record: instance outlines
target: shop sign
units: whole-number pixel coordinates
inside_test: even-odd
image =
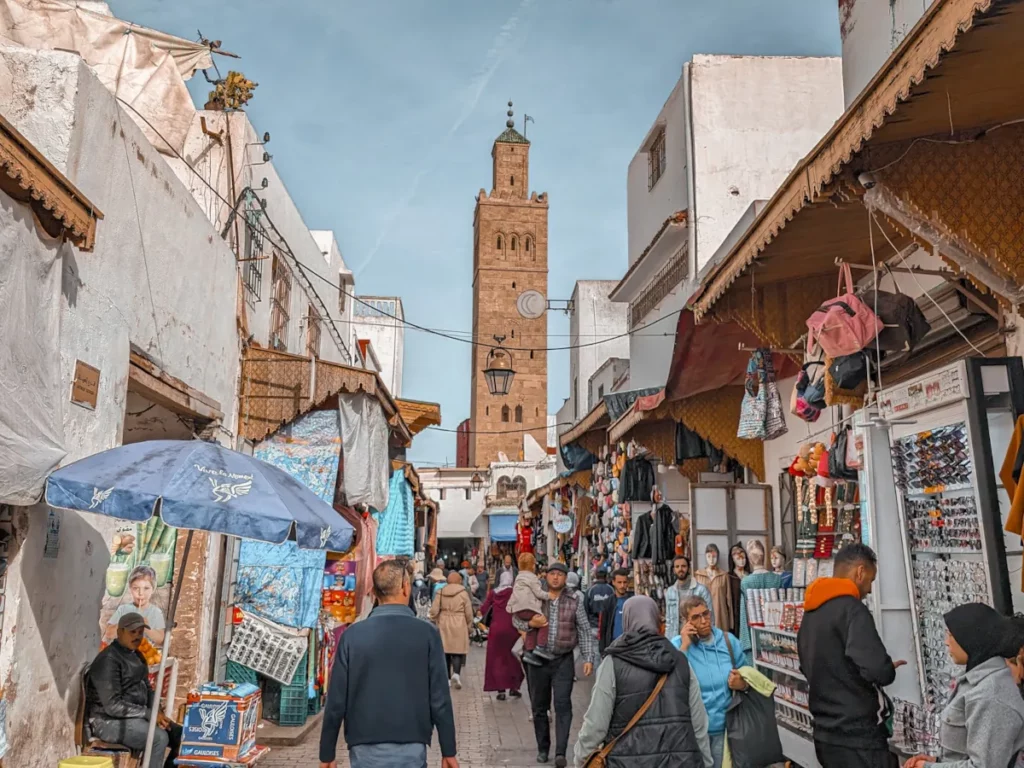
[[[898,418],[912,415],[922,411],[964,399],[967,395],[966,379],[964,363],[960,361],[950,366],[936,370],[914,380],[882,391],[878,394],[879,411],[881,416],[886,419]]]
[[[100,370],[77,359],[72,386],[71,397],[72,403],[91,409],[95,409],[97,404],[100,376]]]
[[[573,518],[569,515],[561,514],[557,514],[553,520],[552,525],[556,533],[561,534],[566,534],[572,531],[573,525]]]

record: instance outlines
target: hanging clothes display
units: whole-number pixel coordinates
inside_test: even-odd
[[[676,422],[675,435],[675,463],[680,465],[683,461],[708,457],[710,445],[706,440],[680,422]]]
[[[378,523],[376,550],[378,556],[412,556],[414,552],[415,513],[412,490],[405,476],[404,470],[398,469],[393,472],[389,485],[388,504],[383,511],[374,513],[374,518]]]
[[[656,484],[654,466],[645,458],[626,459],[620,479],[619,501],[632,501],[650,502],[652,491]]]
[[[364,504],[377,510],[384,510],[388,503],[390,463],[388,454],[389,426],[381,404],[375,397],[362,393],[349,394],[343,393],[338,395],[344,456],[347,458],[343,479],[347,503],[353,506]]]

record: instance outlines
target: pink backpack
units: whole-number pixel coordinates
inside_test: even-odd
[[[836,299],[825,302],[805,321],[808,328],[807,351],[811,355],[816,341],[829,357],[839,357],[856,353],[870,344],[884,326],[882,322],[868,306],[854,294],[852,278],[849,265],[844,263],[841,268]],[[844,277],[846,284],[846,293],[840,293]]]

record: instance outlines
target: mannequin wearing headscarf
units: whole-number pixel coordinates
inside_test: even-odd
[[[905,763],[905,768],[919,768],[931,764],[939,768],[1002,768],[1010,765],[1024,748],[1024,705],[1005,659],[1014,657],[1019,649],[1013,647],[1016,634],[1009,620],[990,607],[979,602],[956,607],[944,616],[948,632],[946,642],[953,663],[965,666],[965,672],[958,677],[955,693],[943,712],[939,736],[941,755],[939,759],[918,755]]]
[[[654,599],[638,594],[628,599],[623,607],[623,634],[606,649],[606,655],[598,668],[591,700],[575,748],[575,763],[579,767],[593,751],[623,733],[625,726],[648,698],[662,675],[667,675],[664,687],[643,718],[627,733],[621,736],[605,762],[608,768],[630,764],[630,757],[643,756],[649,760],[656,759],[659,765],[687,768],[700,768],[711,763],[706,716],[698,682],[685,658],[660,632],[660,611]]]
[[[511,651],[519,636],[512,623],[512,617],[506,610],[508,601],[512,594],[512,587],[514,576],[512,570],[500,570],[498,578],[498,585],[488,593],[481,607],[481,615],[485,617],[490,613],[491,619],[488,629],[488,639],[486,645],[484,692],[497,692],[497,698],[500,702],[506,699],[506,691],[514,697],[520,697],[519,691],[524,677],[522,666]]]

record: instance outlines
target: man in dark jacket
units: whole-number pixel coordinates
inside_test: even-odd
[[[599,626],[599,619],[605,605],[614,596],[614,589],[607,583],[608,573],[605,568],[599,568],[595,574],[595,583],[591,586],[586,595],[585,606],[591,625],[596,632]]]
[[[605,764],[610,768],[621,766],[674,766],[678,768],[702,768],[713,766],[708,734],[708,721],[699,684],[684,654],[674,648],[668,639],[659,634],[659,608],[650,597],[640,596],[629,600],[624,611],[625,633],[610,646],[598,669],[591,699],[575,748],[576,765],[581,765],[586,757],[601,745],[622,734],[629,722],[652,693],[661,675],[668,675],[662,690],[637,724],[617,742]]]
[[[458,768],[454,719],[444,654],[438,629],[416,618],[407,606],[411,588],[408,572],[401,561],[384,561],[373,572],[373,583],[378,605],[366,620],[356,623],[343,634],[337,650],[324,711],[320,745],[320,768],[336,768],[337,739],[343,722],[352,768],[380,768],[393,765],[426,766],[428,745],[436,727],[442,755],[442,768]]]
[[[613,596],[605,601],[599,619],[598,635],[599,641],[599,652],[603,655],[614,640],[622,634],[622,616],[625,602],[635,594],[628,589],[629,583],[629,569],[621,568],[614,571],[612,575]]]
[[[118,620],[116,639],[98,654],[88,671],[86,683],[86,720],[92,736],[107,743],[118,744],[140,752],[144,749],[147,738],[149,717],[153,694],[148,681],[148,666],[138,649],[148,625],[139,613],[127,613]],[[180,744],[182,728],[160,713],[148,768],[173,768]],[[170,754],[164,759],[169,746]]]
[[[830,768],[894,768],[899,764],[887,747],[887,700],[881,689],[895,681],[896,669],[907,662],[892,660],[879,637],[871,614],[862,601],[869,595],[877,572],[877,557],[867,545],[855,543],[844,547],[835,557],[834,578],[819,578],[807,589],[804,615],[798,637],[798,650],[802,672],[808,681],[810,710],[814,720],[814,742],[818,762]]]

